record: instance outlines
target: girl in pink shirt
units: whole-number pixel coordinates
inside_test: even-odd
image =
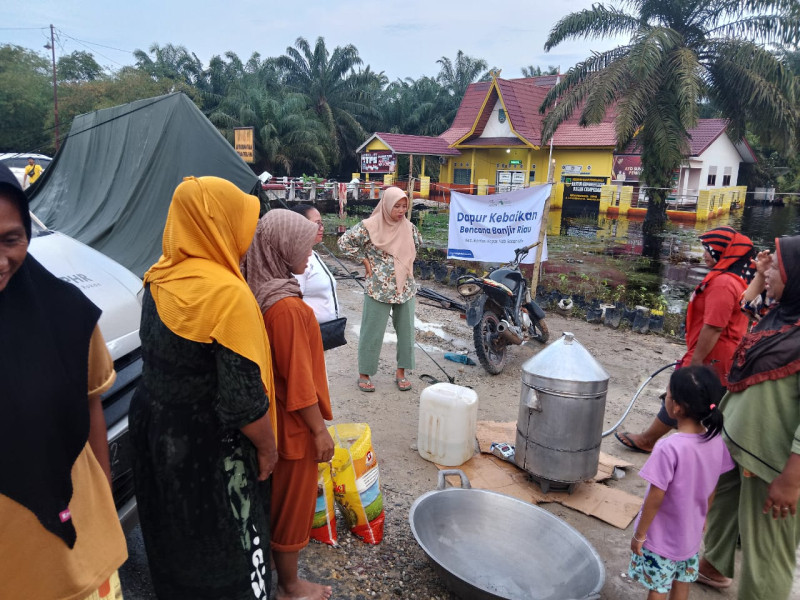
[[[677,432],[658,441],[647,461],[640,471],[640,476],[649,483],[642,508],[635,524],[631,545],[632,554],[629,572],[631,578],[642,583],[649,591],[647,600],[685,600],[689,594],[689,584],[698,578],[698,555],[706,517],[719,476],[735,466],[721,437],[723,415],[717,407],[724,391],[715,372],[704,366],[689,366],[675,371],[670,380],[667,391],[665,405],[670,417],[677,420]]]

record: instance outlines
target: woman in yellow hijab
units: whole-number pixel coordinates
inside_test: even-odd
[[[276,462],[273,387],[269,345],[260,310],[238,267],[250,244],[258,222],[259,202],[227,181],[214,177],[186,178],[175,191],[165,226],[162,258],[145,274],[141,329],[143,368],[141,383],[131,403],[129,419],[134,451],[135,487],[141,524],[155,591],[160,599],[267,599],[272,578],[266,557],[270,547],[268,478]]]

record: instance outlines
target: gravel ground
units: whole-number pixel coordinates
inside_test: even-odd
[[[427,600],[453,598],[414,539],[408,523],[408,511],[416,498],[436,487],[437,467],[419,457],[416,447],[419,394],[426,384],[418,378],[423,373],[446,380],[440,369],[418,348],[416,369],[409,375],[415,389],[401,394],[393,384],[395,342],[390,326],[381,355],[379,374],[372,378],[378,391],[369,395],[358,391],[356,354],[359,318],[363,293],[355,281],[339,281],[339,300],[348,319],[348,345],[325,353],[336,422],[369,422],[381,471],[381,485],[385,506],[385,528],[383,541],[375,547],[361,542],[346,530],[342,518],[337,519],[339,547],[313,543],[301,553],[301,573],[309,579],[334,586],[334,599],[359,600],[375,598],[401,598]],[[520,373],[521,364],[541,349],[539,345],[513,347],[504,373],[491,377],[479,366],[465,366],[443,360],[443,352],[467,349],[475,359],[471,331],[457,313],[418,300],[418,342],[461,385],[473,386],[479,397],[479,420],[516,421],[521,384]],[[668,338],[610,329],[554,314],[547,315],[552,340],[570,330],[610,374],[604,429],[614,425],[642,381],[656,369],[681,357],[682,345]],[[571,525],[587,538],[601,556],[607,574],[601,597],[611,600],[642,600],[645,590],[622,575],[627,571],[631,525],[625,531],[557,504],[542,504],[544,508]],[[139,528],[128,537],[131,557],[121,571],[126,600],[153,599]],[[665,384],[665,376],[659,376],[641,397],[622,428],[637,431],[651,421],[658,409],[657,395]],[[607,484],[643,497],[646,486],[633,467],[625,478]],[[624,450],[611,436],[603,439],[602,450],[641,466],[647,457]],[[722,592],[693,585],[692,598],[734,599],[737,595],[735,586]],[[420,283],[456,300],[455,290],[426,281]],[[795,584],[796,598],[800,598],[800,584]]]

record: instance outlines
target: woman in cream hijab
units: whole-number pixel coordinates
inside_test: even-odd
[[[162,258],[145,274],[141,329],[143,360],[142,380],[130,406],[130,429],[133,442],[135,487],[143,535],[155,591],[160,599],[268,599],[271,581],[269,563],[268,478],[276,462],[274,395],[269,346],[258,305],[238,267],[250,243],[258,223],[259,202],[229,182],[215,177],[186,178],[175,190],[165,226]]]
[[[422,240],[416,228],[405,216],[408,209],[408,199],[404,191],[396,187],[389,187],[369,218],[357,224],[339,239],[339,248],[348,256],[364,263],[367,286],[364,299],[358,350],[359,377],[358,386],[361,391],[374,392],[375,388],[369,378],[377,372],[383,338],[390,313],[397,336],[395,383],[400,391],[411,390],[411,383],[406,377],[405,370],[414,368],[414,316],[417,285],[413,276],[413,263]]]
[[[274,209],[260,219],[253,243],[244,260],[244,274],[263,314],[263,325],[272,343],[278,425],[278,461],[274,469],[271,507],[272,553],[278,577],[277,599],[304,598],[311,600],[325,600],[331,596],[332,588],[298,578],[298,552],[308,544],[317,497],[318,463],[329,461],[333,456],[334,444],[324,422],[332,417],[320,329],[313,310],[302,300],[299,284],[291,273],[304,273],[318,230],[318,226],[299,214],[288,210]]]

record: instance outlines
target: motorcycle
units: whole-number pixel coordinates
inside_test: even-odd
[[[457,282],[457,291],[467,302],[466,319],[469,326],[473,327],[473,339],[477,356],[482,366],[492,375],[500,374],[505,366],[507,345],[520,345],[532,339],[545,345],[549,338],[549,331],[545,322],[545,313],[531,298],[528,283],[518,267],[533,247],[538,246],[538,242],[526,247],[517,249],[513,261],[490,272],[486,278],[473,275],[462,275]]]

